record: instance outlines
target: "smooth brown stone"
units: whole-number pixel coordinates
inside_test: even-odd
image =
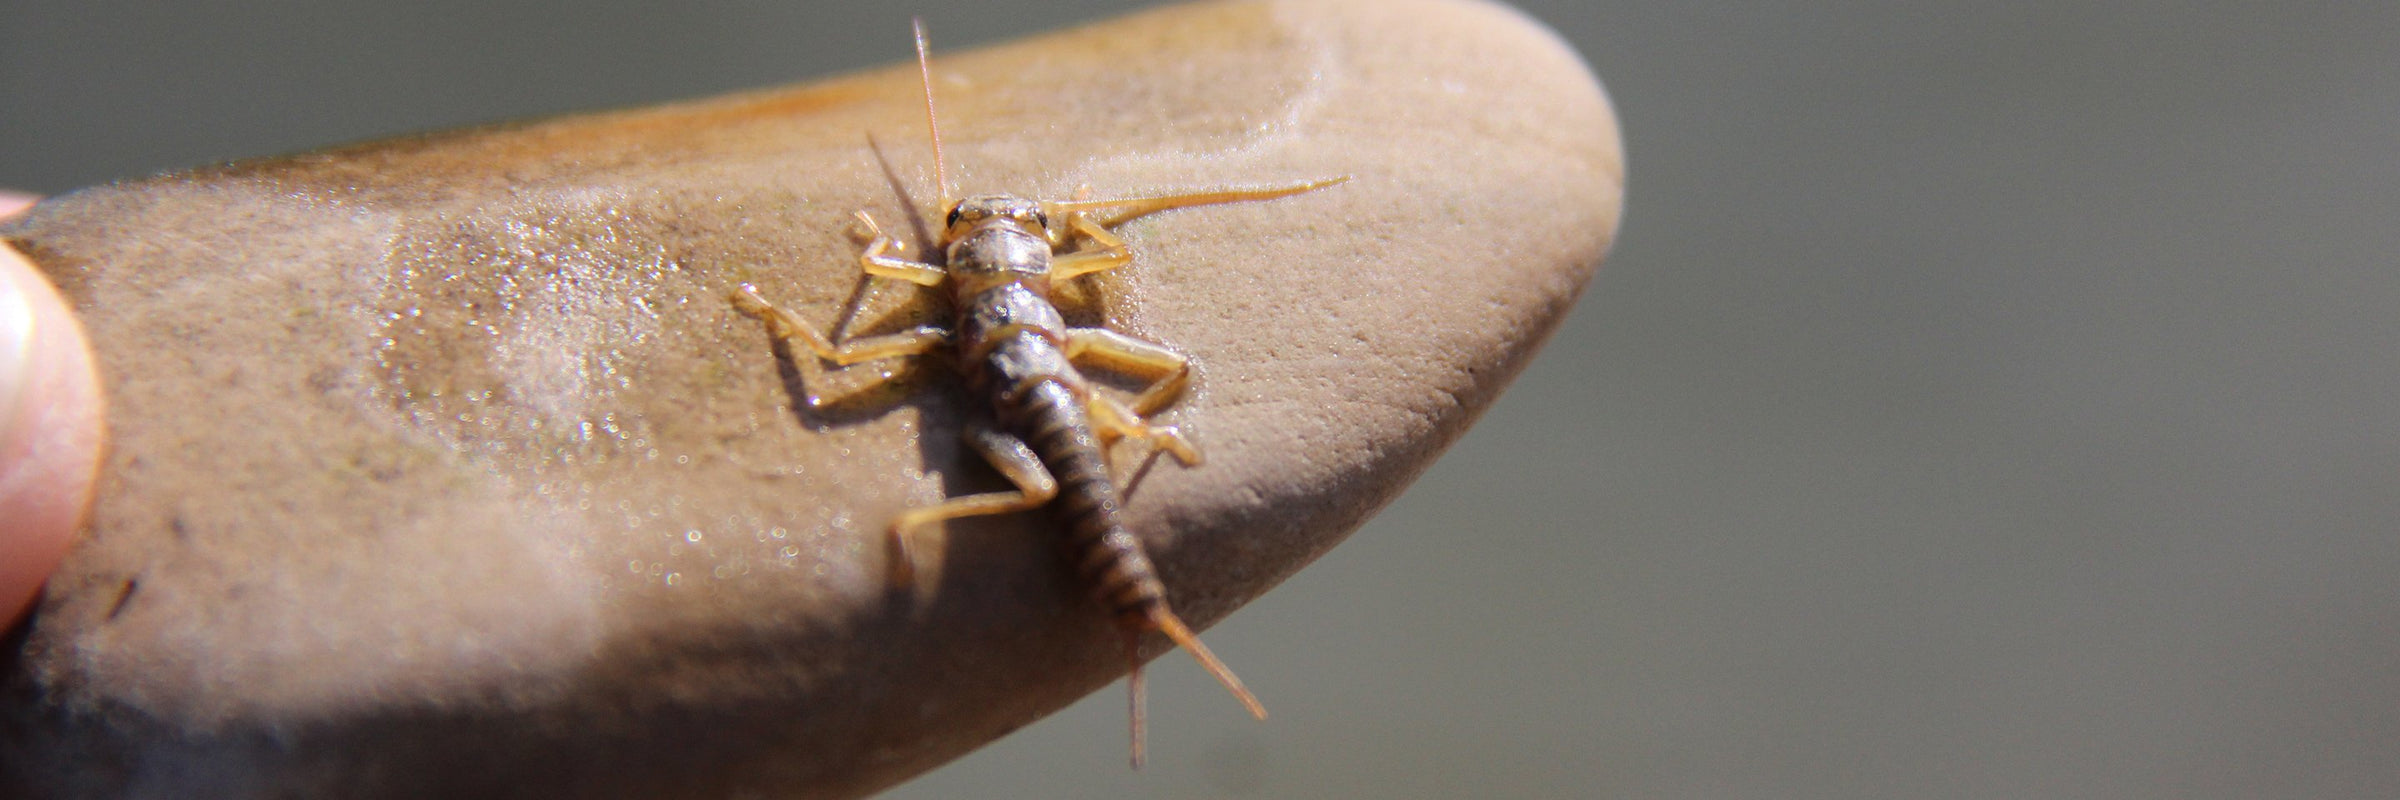
[[[878,367],[829,372],[811,358],[788,359],[725,299],[743,281],[822,325],[862,290],[861,331],[910,320],[922,290],[859,277],[849,214],[862,208],[899,230],[934,194],[913,63],[791,89],[384,142],[101,187],[50,200],[4,232],[72,297],[94,337],[109,394],[112,443],[91,525],[29,624],[8,640],[0,708],[0,796],[855,797],[928,769],[1104,686],[1124,671],[1117,630],[1062,560],[1044,515],[976,519],[921,544],[919,585],[895,590],[884,527],[902,509],[1003,484],[957,442],[973,401],[938,359],[838,412],[796,411],[795,385],[839,395]],[[1186,618],[1205,625],[1266,590],[1340,540],[1463,431],[1557,324],[1608,248],[1619,212],[1623,172],[1613,115],[1583,63],[1548,32],[1507,10],[1474,2],[1229,2],[1176,7],[995,49],[936,56],[945,143],[959,188],[1062,199],[1087,182],[1106,196],[1350,176],[1350,183],[1290,199],[1161,213],[1120,228],[1138,253],[1132,266],[1089,279],[1079,318],[1180,348],[1198,365],[1194,391],[1161,416],[1192,434],[1210,460],[1189,470],[1162,458],[1141,471],[1128,507]]]

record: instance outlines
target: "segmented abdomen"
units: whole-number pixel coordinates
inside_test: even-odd
[[[1120,495],[1081,398],[1059,379],[1044,379],[1015,398],[1006,421],[1040,458],[1058,483],[1059,493],[1050,506],[1069,537],[1068,545],[1080,577],[1125,626],[1147,629],[1152,608],[1165,604],[1164,588],[1141,543],[1120,521]]]

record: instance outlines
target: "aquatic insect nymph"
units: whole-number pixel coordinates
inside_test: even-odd
[[[1190,379],[1189,359],[1169,348],[1102,328],[1070,328],[1049,297],[1054,283],[1127,264],[1133,253],[1109,228],[1127,220],[1166,209],[1285,197],[1341,183],[1343,177],[1272,187],[1097,200],[1040,201],[1008,195],[977,195],[953,202],[942,156],[924,28],[915,31],[939,191],[947,206],[938,244],[939,265],[905,258],[906,246],[862,211],[855,215],[870,238],[857,260],[865,273],[950,290],[956,315],[949,329],[934,326],[834,343],[788,310],[775,307],[747,283],[731,296],[736,308],[764,322],[771,334],[842,366],[951,348],[968,385],[989,407],[966,425],[966,442],[1013,484],[1016,489],[961,497],[903,513],[893,522],[900,580],[913,580],[912,533],[945,520],[1051,507],[1063,528],[1080,576],[1117,619],[1128,657],[1133,764],[1142,763],[1144,712],[1139,644],[1144,633],[1161,632],[1192,655],[1261,720],[1265,708],[1173,611],[1144,547],[1120,520],[1122,499],[1106,456],[1109,445],[1122,439],[1139,439],[1194,467],[1201,453],[1175,427],[1150,424],[1147,417],[1177,399]],[[1130,403],[1100,392],[1077,365],[1100,367],[1150,382]]]

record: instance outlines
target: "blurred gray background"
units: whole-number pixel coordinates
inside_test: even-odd
[[[2132,2],[1709,4],[1528,2],[1607,82],[1625,125],[1633,185],[1620,245],[1554,342],[1480,425],[1397,503],[1326,559],[1208,634],[1276,712],[1254,724],[1183,658],[1158,662],[1150,769],[1127,773],[1118,688],[891,793],[893,797],[2119,798],[2400,797],[2400,210],[2400,5]],[[98,3],[0,0],[0,185],[49,192],[156,170],[481,121],[674,99],[783,82],[906,58],[908,13],[923,13],[943,50],[1085,21],[1128,4],[921,1],[875,10],[800,2]]]

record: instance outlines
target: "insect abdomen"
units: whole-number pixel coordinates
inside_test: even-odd
[[[1164,589],[1139,539],[1119,521],[1121,498],[1080,396],[1057,380],[1045,380],[1018,399],[1019,434],[1050,471],[1060,487],[1051,509],[1066,531],[1079,576],[1122,623],[1135,628],[1148,628],[1154,607],[1165,604]]]

